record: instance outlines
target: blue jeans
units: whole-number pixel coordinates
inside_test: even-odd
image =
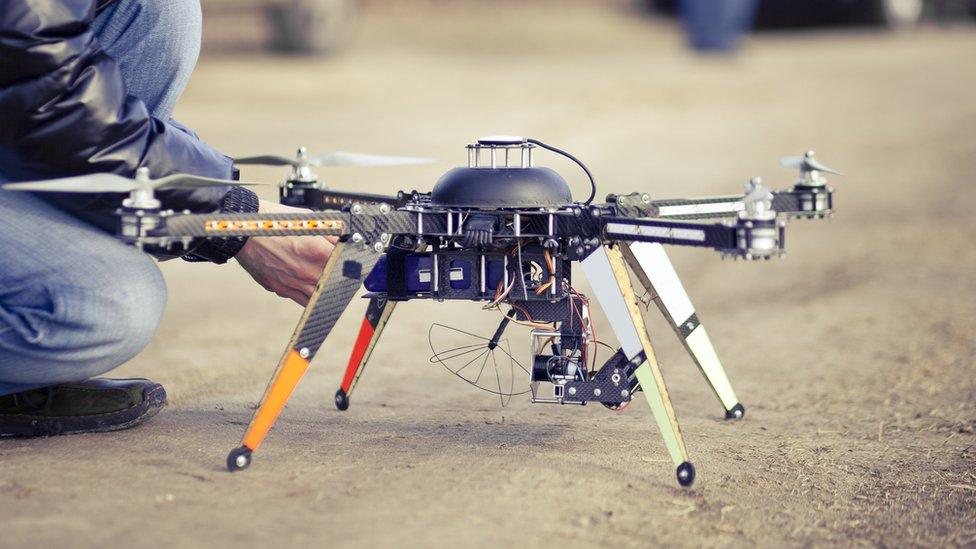
[[[0,395],[65,382],[83,380],[112,370],[142,351],[154,333],[166,304],[166,285],[153,259],[55,208],[30,194],[0,190]],[[100,44],[119,64],[129,93],[141,99],[156,118],[168,119],[195,66],[200,47],[201,19],[199,0],[117,0],[97,17],[92,27]]]

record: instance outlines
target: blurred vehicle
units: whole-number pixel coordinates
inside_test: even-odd
[[[808,2],[792,0],[763,0],[760,5],[755,23],[758,28],[799,26],[806,24],[823,24],[840,23],[871,24],[891,28],[911,27],[921,20],[927,0],[833,0],[818,2]]]
[[[269,46],[275,50],[302,53],[331,53],[341,48],[349,40],[358,12],[357,0],[203,0],[204,8],[208,10],[234,10],[261,9],[269,25],[271,33]]]
[[[815,1],[799,0],[761,0],[756,13],[754,27],[759,28],[776,28],[836,24],[873,24],[893,28],[913,26],[920,21],[928,6],[937,4],[941,7],[952,0],[819,0]],[[650,8],[668,13],[676,12],[678,3],[682,0],[646,0],[645,4]],[[976,13],[976,1],[967,1],[969,9]]]

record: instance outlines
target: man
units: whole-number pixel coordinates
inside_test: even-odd
[[[179,172],[231,179],[237,174],[229,160],[169,117],[194,68],[199,51],[201,20],[199,0],[0,0],[0,182],[42,179],[99,172],[132,176],[139,167],[148,167],[153,178]],[[35,195],[0,190],[0,435],[32,436],[115,430],[137,425],[156,413],[167,401],[162,386],[144,379],[119,380],[93,379],[129,360],[145,347],[155,330],[166,302],[166,287],[153,258],[120,243],[104,230],[113,226],[112,210],[122,201],[120,196]],[[268,290],[306,304],[333,246],[323,237],[288,238],[196,241],[184,260],[223,263],[234,257],[253,278]],[[263,201],[242,187],[172,190],[159,193],[165,207],[203,212],[287,211],[291,208]]]

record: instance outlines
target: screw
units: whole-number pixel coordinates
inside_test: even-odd
[[[621,396],[625,398],[627,398],[629,395],[629,391],[626,389],[625,389],[621,391]]]
[[[376,242],[373,247],[373,249],[377,252],[382,252],[384,248],[384,246],[382,242]]]
[[[651,200],[649,195],[647,194],[642,194],[641,197],[641,201],[646,204],[650,203]]]
[[[571,395],[575,395],[577,391],[576,387],[570,387],[568,390],[569,394]]]
[[[595,388],[593,392],[594,395],[598,397],[600,396],[602,392],[601,389],[597,388]]]
[[[389,205],[384,203],[380,205],[379,210],[381,213],[385,214],[389,213],[391,209]]]
[[[380,238],[381,242],[385,243],[389,242],[391,238],[390,234],[386,233],[381,233]]]
[[[304,347],[299,350],[299,355],[303,358],[308,358],[310,354],[310,350],[306,347]]]
[[[357,243],[362,242],[364,238],[361,233],[354,233],[352,236],[352,240]]]
[[[354,205],[353,205],[351,210],[353,214],[358,214],[362,213],[363,209],[361,205],[357,204],[356,204]]]
[[[235,461],[237,467],[244,467],[247,463],[247,457],[243,455],[238,455]]]

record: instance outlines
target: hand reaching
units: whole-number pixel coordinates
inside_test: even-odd
[[[289,237],[250,237],[245,245],[235,257],[241,265],[262,287],[282,297],[291,299],[303,306],[307,305],[334,247],[334,239],[318,236],[291,236]],[[259,213],[297,213],[305,210],[262,200],[259,206]]]

